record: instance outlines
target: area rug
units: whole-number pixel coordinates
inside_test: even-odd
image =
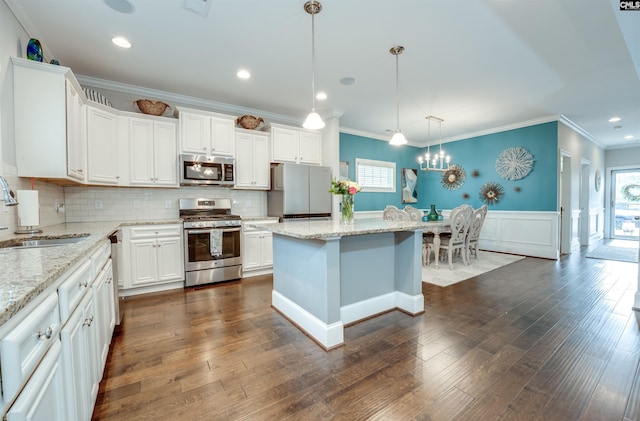
[[[454,259],[453,270],[450,270],[447,262],[441,262],[437,270],[432,260],[428,267],[423,266],[422,271],[422,281],[444,287],[445,287],[509,264],[524,258],[524,256],[490,252],[481,250],[479,253],[479,260],[472,256],[470,259],[470,265],[465,266],[459,257]]]
[[[637,263],[638,261],[638,247],[616,247],[608,245],[604,246],[600,246],[593,250],[587,253],[586,257],[589,258],[619,261]]]

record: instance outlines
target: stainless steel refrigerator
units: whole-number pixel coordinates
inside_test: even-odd
[[[332,198],[329,192],[331,180],[331,167],[313,166],[290,163],[271,164],[271,190],[267,192],[268,210],[268,216],[277,216],[282,220],[305,219],[330,219],[332,207]]]

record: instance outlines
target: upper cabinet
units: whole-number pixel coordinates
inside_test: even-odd
[[[131,117],[127,119],[128,126],[127,134],[130,151],[129,160],[129,185],[165,187],[178,187],[177,172],[177,146],[176,123],[167,118],[163,121]]]
[[[268,190],[270,185],[269,139],[269,135],[265,133],[256,132],[249,130],[238,129],[236,135],[236,156],[235,165],[236,177],[235,188],[240,189],[247,189]]]
[[[82,183],[86,175],[84,123],[84,93],[69,68],[12,57],[13,76],[14,120],[16,154],[16,163],[18,176],[69,180]]]
[[[235,154],[235,119],[230,116],[182,107],[177,107],[176,110],[179,120],[180,140],[180,144],[181,153],[188,154],[197,154],[227,156],[233,157]]]
[[[321,133],[319,132],[274,124],[272,124],[272,161],[277,162],[291,162],[304,164],[321,165],[322,161],[321,150]]]
[[[121,176],[118,166],[118,119],[116,115],[100,106],[87,105],[87,128],[88,160],[88,176],[87,181],[93,184],[115,185],[119,185]]]

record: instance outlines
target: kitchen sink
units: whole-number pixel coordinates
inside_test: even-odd
[[[1,242],[0,243],[0,249],[31,248],[53,247],[57,246],[73,244],[82,241],[91,234],[78,234],[76,235],[53,237],[33,237],[26,239],[13,239]]]

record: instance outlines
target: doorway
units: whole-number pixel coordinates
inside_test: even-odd
[[[636,220],[635,217],[640,217],[640,168],[628,169],[612,170],[611,175],[611,206],[609,214],[610,216],[610,229],[611,237],[617,239],[638,240],[640,232],[640,220]]]

